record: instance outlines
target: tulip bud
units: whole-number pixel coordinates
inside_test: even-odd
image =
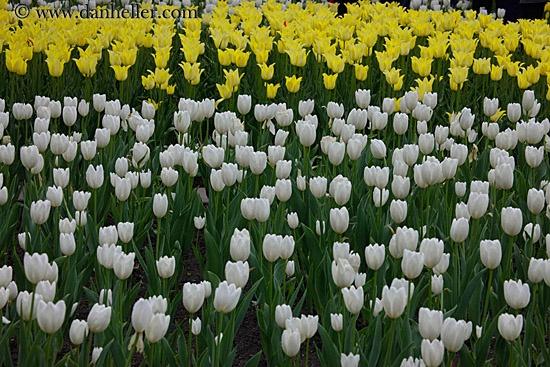
[[[474,192],[470,192],[470,195],[468,199],[468,209],[470,214],[472,218],[477,219],[481,218],[487,210],[489,199],[488,195],[483,193]]]
[[[153,212],[156,217],[160,219],[166,215],[168,207],[168,199],[166,195],[167,194],[155,194],[153,200]]]
[[[289,277],[293,277],[295,273],[295,266],[294,261],[288,261],[285,268],[285,274]]]
[[[472,323],[467,321],[467,323],[463,320],[458,321],[453,318],[446,318],[443,324],[441,331],[441,339],[446,349],[452,352],[457,352],[461,349],[463,345],[465,340],[469,339],[472,329]]]
[[[353,285],[348,288],[342,288],[342,293],[344,300],[345,305],[348,311],[352,314],[356,314],[360,312],[363,306],[364,300],[364,292],[362,287],[357,288]]]
[[[176,258],[172,257],[165,256],[160,258],[160,259],[156,261],[157,269],[159,276],[164,279],[169,278],[174,274],[175,268],[175,259]]]
[[[545,204],[545,195],[543,190],[538,190],[534,188],[532,188],[528,190],[527,201],[528,208],[531,213],[535,215],[539,214],[543,209]]]
[[[504,232],[510,236],[514,236],[518,235],[522,228],[522,213],[520,209],[511,207],[507,207],[502,209],[501,216],[501,225]]]
[[[443,360],[445,350],[443,342],[438,340],[434,340],[430,341],[426,339],[423,339],[421,345],[421,351],[422,359],[426,366],[427,367],[436,367],[440,366]]]
[[[183,295],[182,297],[184,306],[189,313],[194,313],[198,311],[202,307],[205,297],[205,287],[201,284],[185,283],[183,289]]]
[[[443,276],[441,275],[432,275],[431,280],[431,285],[432,293],[436,294],[434,295],[440,294],[443,290],[444,281],[443,280]]]
[[[281,336],[281,344],[283,351],[287,356],[291,358],[297,355],[300,349],[301,339],[300,332],[296,330],[285,329]]]
[[[443,312],[435,310],[431,310],[427,308],[420,308],[419,313],[418,326],[419,324],[419,331],[422,337],[422,338],[431,340],[432,341],[437,338],[438,338],[441,332],[441,328],[443,323]]]
[[[514,309],[518,310],[527,306],[530,300],[530,291],[528,283],[524,283],[520,280],[518,281],[508,280],[504,282],[504,293],[505,299],[508,305]]]
[[[87,321],[90,332],[97,333],[104,331],[108,326],[110,322],[111,314],[111,307],[107,307],[104,305],[94,304],[91,310],[88,315]]]
[[[404,288],[399,288],[384,286],[382,293],[382,302],[384,310],[387,316],[393,319],[400,317],[404,311],[407,303],[407,290]]]
[[[469,232],[469,223],[467,218],[458,218],[452,220],[451,231],[450,230],[451,239],[455,242],[460,243],[466,240],[468,236]]]
[[[347,230],[349,223],[349,215],[348,211],[346,207],[341,207],[340,209],[334,208],[330,210],[330,221],[331,227],[335,232],[339,234],[343,234]]]
[[[227,281],[222,281],[218,286],[215,292],[214,301],[214,307],[217,312],[226,313],[233,311],[237,304],[239,300],[241,293],[242,288],[238,288],[233,284],[229,285]]]
[[[285,328],[286,319],[287,320],[288,320],[292,318],[292,311],[290,306],[285,304],[281,305],[277,305],[275,311],[275,320],[277,324],[280,328]]]
[[[161,340],[165,335],[168,329],[170,321],[170,316],[161,313],[154,314],[145,331],[145,335],[149,343],[155,343]]]
[[[202,323],[200,318],[195,318],[197,319],[191,320],[191,328],[193,335],[197,336],[198,335],[199,335],[201,331]]]
[[[511,342],[515,340],[520,336],[523,326],[523,317],[521,314],[517,316],[512,315],[505,313],[499,316],[498,321],[498,329],[501,336],[505,339]]]
[[[78,345],[82,344],[84,340],[88,335],[89,331],[87,322],[84,320],[73,320],[70,327],[69,334],[70,339],[73,344]]]
[[[547,264],[545,260],[541,259],[531,258],[530,263],[528,269],[528,278],[532,283],[536,284],[543,280],[545,275],[546,271]]]
[[[406,249],[403,251],[402,270],[405,276],[410,279],[413,279],[419,276],[422,270],[424,263],[424,253],[418,252],[413,252]]]
[[[240,288],[244,288],[244,287],[248,281],[249,275],[249,265],[247,261],[244,262],[240,261],[234,263],[229,261],[225,264],[225,276],[229,284],[233,284]]]
[[[406,201],[396,200],[392,200],[391,204],[390,205],[390,214],[393,221],[397,223],[401,223],[406,219],[407,215],[407,203]]]

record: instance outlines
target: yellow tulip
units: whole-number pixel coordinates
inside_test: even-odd
[[[491,80],[496,81],[500,81],[502,77],[503,73],[503,66],[491,65]]]
[[[50,75],[54,77],[59,77],[62,75],[64,68],[64,64],[62,60],[58,59],[54,59],[48,58],[46,61]]]
[[[335,87],[336,81],[338,76],[337,72],[336,74],[329,75],[325,73],[323,73],[323,77],[324,87],[328,90],[333,90]]]
[[[496,122],[500,120],[500,119],[506,115],[506,112],[500,108],[499,108],[497,112],[492,116],[490,118],[492,122]]]
[[[128,72],[129,66],[123,66],[115,65],[111,65],[111,68],[114,70],[115,74],[115,79],[119,81],[125,81],[128,77]]]
[[[269,99],[274,99],[280,86],[279,82],[278,84],[267,83],[265,84],[267,89],[266,91],[268,100]]]
[[[115,51],[111,50],[107,50],[109,55],[109,59],[110,65],[122,65],[122,59],[119,53]]]
[[[307,52],[303,47],[302,49],[296,50],[286,50],[286,52],[289,56],[291,64],[298,67],[302,67],[306,64],[309,51]]]
[[[11,72],[13,72],[19,75],[25,75],[27,71],[27,63],[23,58],[19,57],[6,57],[6,65],[7,69]]]
[[[491,65],[490,58],[480,58],[478,59],[474,59],[473,66],[473,71],[475,74],[482,75],[486,75],[490,73],[491,71]]]
[[[326,58],[328,68],[334,73],[340,73],[344,70],[345,64],[343,58],[339,56],[330,54],[325,54],[325,60]]]
[[[400,69],[396,69],[392,67],[391,69],[383,72],[385,76],[386,80],[387,83],[393,86],[399,82],[400,74]]]
[[[412,63],[412,67],[413,71],[423,77],[430,75],[431,71],[431,67],[433,60],[434,59],[428,59],[422,58],[412,57],[411,61]]]
[[[237,49],[233,54],[233,60],[237,67],[246,67],[250,54],[250,52],[244,52],[240,49]]]
[[[258,66],[260,67],[261,71],[261,78],[264,80],[271,80],[273,76],[274,72],[274,66],[275,64],[268,65],[264,64],[259,64]]]
[[[462,84],[467,80],[468,74],[468,68],[466,67],[462,67],[458,66],[453,68],[449,68],[450,73],[449,76],[451,81],[462,88]]]
[[[519,74],[522,63],[521,64],[518,60],[517,62],[507,62],[506,64],[506,68],[507,72],[510,77],[515,77]]]
[[[154,77],[157,84],[157,85],[161,85],[166,84],[168,83],[170,78],[171,78],[171,74],[169,74],[169,69],[157,68],[156,68],[154,72]]]
[[[81,55],[80,59],[74,59],[75,62],[80,72],[86,77],[90,77],[94,75],[96,71],[96,69],[97,63],[99,59],[99,55],[85,56],[85,57]]]
[[[419,101],[423,101],[423,98],[425,94],[431,92],[433,87],[433,83],[435,79],[436,78],[432,76],[431,78],[416,79],[417,87],[415,88],[411,88],[412,91],[417,91]]]
[[[366,80],[366,79],[368,75],[369,66],[368,65],[364,65],[356,64],[354,65],[355,71],[355,76],[357,80],[362,81]]]
[[[180,66],[183,70],[185,79],[188,81],[197,80],[195,79],[200,78],[200,76],[204,71],[204,69],[200,69],[200,63],[195,63],[193,64],[185,62],[183,62],[179,64]]]
[[[524,73],[518,73],[517,76],[517,83],[519,88],[522,89],[526,89],[530,87],[531,85],[531,83],[529,83],[526,73],[527,72],[522,72]]]
[[[539,81],[540,77],[540,69],[541,68],[537,67],[536,68],[531,65],[529,65],[524,72],[529,83],[531,84],[535,84]]]
[[[549,102],[550,100],[550,84],[547,85],[548,89],[546,96],[546,98]]]
[[[153,56],[155,63],[156,67],[160,68],[164,68],[166,67],[170,57],[170,53],[168,52],[160,53],[156,52],[158,53],[153,54]]]
[[[150,74],[149,76],[141,76],[142,82],[142,86],[143,86],[145,90],[150,90],[154,88],[155,84],[154,75]]]
[[[172,95],[174,94],[176,85],[175,84],[173,85],[168,85],[166,89],[166,91],[168,95]]]
[[[231,64],[232,60],[232,55],[234,51],[233,49],[228,49],[224,51],[222,49],[218,49],[218,62],[223,66],[228,66]]]
[[[286,82],[285,84],[287,89],[290,93],[294,93],[298,92],[300,88],[300,84],[302,80],[302,77],[297,78],[294,74],[292,77],[285,76]]]
[[[233,89],[233,86],[227,83],[226,83],[222,85],[218,84],[216,84],[216,86],[220,95],[222,100],[228,99],[231,98],[232,93]]]
[[[124,50],[120,53],[121,60],[123,65],[127,66],[131,66],[135,64],[137,56],[137,51],[138,51],[137,47],[132,49]],[[156,66],[159,67],[161,66]]]
[[[264,64],[267,62],[269,55],[269,51],[267,50],[260,50],[255,52],[256,60],[257,64]]]
[[[226,77],[226,84],[230,85],[233,87],[238,87],[240,83],[241,78],[245,75],[243,74],[239,75],[239,70],[237,69],[228,71],[227,69],[223,69],[224,73]]]

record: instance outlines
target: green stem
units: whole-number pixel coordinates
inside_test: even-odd
[[[396,319],[392,319],[391,323],[390,332],[390,336],[388,342],[389,344],[387,353],[385,361],[384,366],[388,366],[389,364],[390,357],[392,350],[393,344],[393,339],[395,328]]]
[[[189,330],[188,343],[188,350],[189,366],[192,366],[192,352],[191,348],[192,340],[192,327],[193,317],[193,313],[191,313],[190,318]]]
[[[490,269],[489,278],[489,280],[487,284],[487,290],[485,299],[483,315],[483,319],[481,321],[482,325],[484,323],[486,318],[489,304],[490,293],[492,282],[493,275],[494,269]]]

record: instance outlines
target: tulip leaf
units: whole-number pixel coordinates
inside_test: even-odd
[[[262,353],[262,351],[259,351],[259,352],[249,359],[245,365],[245,367],[257,367],[259,364]]]
[[[340,354],[335,344],[332,340],[324,327],[320,323],[318,326],[318,331],[323,341],[322,346],[323,353],[322,354],[325,358],[325,365],[332,366],[336,366],[340,365]]]

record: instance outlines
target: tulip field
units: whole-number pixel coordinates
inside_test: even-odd
[[[451,8],[448,1],[415,2],[418,11],[390,3],[364,1],[348,6],[348,14],[337,18],[337,4],[315,2],[293,3],[207,0],[188,8],[179,2],[139,4],[150,16],[128,18],[82,17],[85,2],[22,4],[0,0],[0,291],[0,366],[326,366],[331,367],[550,366],[550,26],[546,19],[507,22],[498,14]],[[131,6],[125,0],[103,9],[108,15]],[[100,11],[109,2],[89,2]]]

